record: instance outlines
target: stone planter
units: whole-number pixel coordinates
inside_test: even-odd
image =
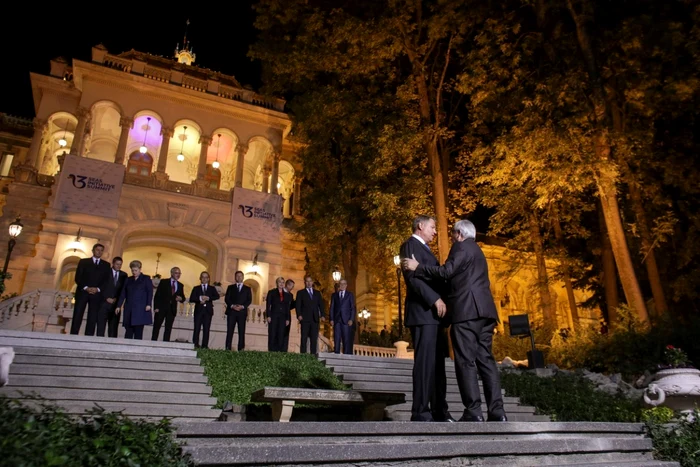
[[[688,414],[692,413],[696,405],[700,405],[700,370],[692,368],[663,369],[656,373],[655,378],[645,390],[643,397],[645,402],[649,405],[654,406],[662,405],[681,412]]]

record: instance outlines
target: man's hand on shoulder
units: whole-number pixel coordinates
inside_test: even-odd
[[[403,269],[407,270],[414,271],[416,270],[419,264],[419,263],[415,258],[415,254],[411,254],[412,258],[403,258],[401,262],[402,264]]]
[[[434,304],[436,308],[438,316],[439,317],[441,318],[445,316],[447,310],[444,302],[440,297]]]

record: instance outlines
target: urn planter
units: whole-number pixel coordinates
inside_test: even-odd
[[[661,370],[656,373],[655,378],[646,388],[643,396],[646,403],[652,406],[657,406],[662,405],[687,414],[691,414],[697,405],[700,405],[700,370],[693,368],[673,368]]]

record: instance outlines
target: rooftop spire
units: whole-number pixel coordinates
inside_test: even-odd
[[[195,62],[196,55],[193,51],[187,38],[187,33],[190,22],[187,18],[182,48],[181,50],[178,43],[176,46],[175,53],[175,57],[179,63],[190,65]]]

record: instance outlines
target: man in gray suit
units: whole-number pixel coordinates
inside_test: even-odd
[[[507,421],[503,406],[499,372],[492,351],[493,331],[499,320],[498,315],[490,289],[487,261],[482,250],[475,241],[476,229],[469,220],[461,220],[456,223],[452,231],[453,245],[444,266],[434,266],[421,264],[413,258],[404,258],[403,263],[404,268],[429,279],[442,278],[448,285],[447,318],[451,324],[451,334],[455,355],[455,366],[458,383],[465,411],[460,421],[483,421],[477,374],[481,377],[488,409],[488,421]]]

